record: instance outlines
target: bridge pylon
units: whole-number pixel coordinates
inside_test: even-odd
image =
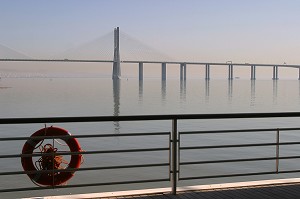
[[[118,27],[114,29],[114,52],[113,69],[112,78],[113,80],[117,80],[120,79],[121,75],[120,62],[120,54],[119,35],[120,37],[119,31],[119,27]]]

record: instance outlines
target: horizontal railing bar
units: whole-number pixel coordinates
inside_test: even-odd
[[[136,136],[155,136],[164,135],[168,135],[171,133],[169,132],[151,132],[153,133],[149,132],[151,133],[129,133],[113,134],[102,134],[94,136],[95,135],[74,135],[74,138],[80,138],[97,137],[119,137]]]
[[[222,133],[231,133],[248,132],[271,132],[279,130],[282,131],[287,131],[300,130],[300,128],[271,128],[269,129],[243,129],[225,130],[218,130],[200,131],[189,131],[179,132],[179,135],[184,134],[204,134],[215,133],[213,134]]]
[[[300,170],[288,170],[284,171],[279,171],[278,173],[282,174],[293,173],[299,173],[300,171]]]
[[[276,171],[267,172],[263,172],[245,173],[232,174],[222,175],[218,175],[206,176],[184,177],[179,178],[179,180],[191,180],[202,179],[217,178],[234,177],[250,176],[259,175],[264,175],[277,174],[294,173],[299,173],[300,171],[300,170],[290,170],[286,171],[280,171],[276,172]]]
[[[300,142],[282,142],[277,145],[296,145],[300,144]]]
[[[22,171],[4,172],[0,172],[0,176],[5,175],[10,175],[29,174],[42,173],[63,172],[77,171],[98,170],[115,169],[130,168],[151,167],[169,166],[169,163],[155,163],[157,164],[152,164],[132,165],[110,166],[102,167],[97,167],[77,168],[58,169],[50,170],[29,171]],[[182,162],[178,164],[182,165],[205,164],[218,163],[238,162],[255,161],[274,160],[278,158],[275,157],[267,157],[263,158],[258,158],[240,159],[220,160],[202,161],[186,162]],[[284,157],[279,157],[278,159],[299,159],[300,157],[300,156],[288,156]]]
[[[270,172],[262,172],[246,173],[231,174],[219,175],[203,176],[184,177],[179,178],[179,180],[191,180],[202,179],[217,178],[234,177],[250,176],[257,175],[262,175],[277,174],[277,172],[276,171],[272,171]]]
[[[161,151],[165,151],[170,149],[168,148],[150,148],[148,149],[131,149],[115,150],[97,151],[88,151],[70,152],[56,152],[55,155],[71,155],[88,154],[97,154],[116,153],[127,153],[138,152],[142,152]],[[8,158],[25,157],[29,157],[48,156],[53,156],[53,154],[51,153],[39,153],[37,154],[20,154],[4,155],[0,155],[0,159],[3,158]]]
[[[96,134],[82,135],[58,136],[42,136],[24,137],[14,137],[0,138],[0,141],[4,141],[21,140],[26,140],[30,139],[34,140],[34,139],[38,140],[45,139],[53,139],[78,138],[84,138],[103,137],[117,137],[136,136],[153,136],[164,135],[168,135],[171,133],[169,132],[155,132],[151,133],[131,133],[113,134]]]
[[[70,152],[58,152],[54,154],[57,155],[69,155],[88,154],[94,154],[115,153],[123,153],[140,152],[161,151],[165,151],[170,149],[168,148],[151,148],[149,149],[129,149],[117,150],[97,151],[90,151]],[[201,146],[181,147],[178,149],[182,150],[189,150],[202,149],[223,148],[237,148],[244,147],[265,146],[273,146],[277,144],[275,143],[262,143],[258,144],[250,144],[230,145],[221,145],[205,146]],[[28,157],[49,156],[50,156],[54,155],[50,153],[49,154],[45,153],[40,153],[38,154],[18,154],[4,155],[0,155],[0,159],[5,158]],[[280,145],[295,145],[300,144],[300,142],[285,142],[283,143],[278,144]]]
[[[213,114],[191,114],[169,115],[143,115],[121,116],[99,116],[77,117],[60,117],[38,118],[0,118],[0,124],[15,124],[38,123],[59,123],[80,122],[100,122],[123,121],[132,121],[155,120],[169,120],[176,119],[180,120],[191,119],[227,119],[246,118],[250,119],[251,118],[263,118],[286,117],[300,117],[300,112],[274,112],[270,113],[235,113]]]
[[[183,150],[189,150],[200,149],[204,149],[221,148],[235,148],[246,147],[263,146],[270,146],[277,145],[277,143],[261,143],[257,144],[247,144],[231,145],[220,145],[204,146],[197,146],[185,147],[181,147],[178,149]],[[279,143],[279,145],[296,145],[300,144],[300,142],[282,142],[284,143]]]
[[[202,164],[206,164],[221,163],[238,162],[256,161],[272,160],[281,159],[299,159],[300,157],[300,156],[288,156],[284,157],[273,157],[255,158],[250,158],[238,159],[220,160],[216,160],[200,161],[184,162],[178,163],[181,165],[185,165]]]
[[[82,138],[103,137],[116,137],[137,136],[151,136],[164,135],[168,135],[171,133],[169,132],[155,132],[151,133],[132,133],[112,134],[92,134],[84,135],[56,136],[51,136],[21,137],[14,137],[0,138],[0,141],[21,140],[36,139],[40,140],[41,139],[54,139],[67,138],[65,137],[72,138]],[[279,130],[282,131],[287,131],[300,130],[300,128],[274,128],[270,129],[243,129],[237,130],[239,129],[231,130],[224,130],[204,131],[191,131],[179,132],[179,135],[184,134],[195,134],[222,133],[228,133],[249,132],[258,132],[258,131],[262,132],[266,132],[270,131],[270,132]]]
[[[111,185],[130,184],[141,183],[160,182],[169,181],[169,178],[164,178],[160,179],[155,179],[145,180],[127,181],[114,182],[98,183],[94,183],[78,184],[70,185],[58,186],[40,187],[27,187],[23,188],[5,189],[0,189],[0,193],[7,192],[12,192],[25,191],[40,190],[57,188],[61,189],[62,188],[76,188],[83,187],[100,186]]]
[[[170,164],[168,163],[158,163],[156,164],[150,164],[134,165],[130,165],[114,166],[97,167],[84,168],[74,169],[74,171],[78,170],[79,171],[96,170],[104,170],[117,169],[130,168],[134,168],[151,167],[156,167],[167,166]],[[60,172],[65,172],[64,170]]]
[[[43,170],[25,171],[18,171],[4,172],[0,172],[0,176],[7,175],[14,175],[27,174],[46,173],[50,173],[55,172],[53,173],[60,172],[69,172],[82,171],[101,170],[120,169],[133,168],[152,167],[156,167],[169,166],[169,163],[158,163],[154,164],[150,164],[134,165],[128,165],[114,166],[96,167],[77,168],[56,169],[50,170]]]
[[[180,150],[189,150],[200,149],[204,149],[221,148],[235,148],[246,147],[263,146],[272,146],[277,144],[275,143],[260,143],[258,144],[247,144],[231,145],[220,145],[204,146],[198,146],[184,147],[180,147]]]

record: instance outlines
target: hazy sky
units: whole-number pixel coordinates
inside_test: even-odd
[[[294,0],[157,0],[0,0],[0,43],[25,53],[33,57],[50,56],[94,39],[111,31],[117,26],[124,32],[145,43],[177,59],[191,61],[225,62],[230,60],[234,62],[279,63],[283,62],[300,64],[300,0]]]

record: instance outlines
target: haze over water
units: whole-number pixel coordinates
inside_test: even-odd
[[[257,112],[275,112],[300,111],[300,82],[296,80],[258,80],[254,81],[239,79],[231,81],[224,79],[206,81],[202,79],[191,79],[181,82],[177,79],[169,79],[163,83],[159,78],[149,78],[141,82],[135,78],[124,78],[119,81],[113,81],[109,78],[2,78],[0,82],[1,118],[18,117],[50,117],[122,115],[214,113]],[[59,124],[54,124],[67,129],[73,134],[96,134],[107,133],[118,134],[123,133],[171,131],[171,125],[170,121],[153,121],[151,122],[114,122],[77,124],[73,123]],[[229,120],[179,121],[179,131],[198,130],[265,128],[298,127],[298,118],[290,119],[273,119]],[[70,184],[82,183],[82,178],[87,183],[96,182],[168,177],[168,172],[166,167],[159,168],[127,170],[123,171],[76,172],[75,177],[70,180]],[[83,139],[79,140],[84,150],[108,150],[132,148],[157,147],[165,147],[168,143],[168,139],[165,135],[153,138],[140,138],[134,139],[124,138],[96,139]],[[157,152],[137,154],[95,155],[85,155],[85,162],[81,167],[168,162],[168,152],[155,153]],[[225,135],[188,136],[182,139],[183,145],[232,144],[243,143],[272,142],[275,138],[275,133],[261,133],[257,133],[233,135],[229,137]],[[181,156],[182,161],[199,160],[206,160],[218,158],[229,159],[240,157],[274,156],[274,147],[260,147],[254,148],[222,150],[183,152]],[[223,165],[185,166],[181,168],[181,175],[187,176],[250,171],[255,172],[274,169],[274,161],[265,161],[267,162]],[[169,186],[169,182],[165,183],[117,186],[92,187],[80,190],[66,189],[50,191],[42,191],[34,192],[34,196],[60,194],[79,193]],[[43,128],[44,124],[30,124],[25,125],[0,125],[1,137],[12,137],[29,136],[38,129]],[[214,183],[289,177],[286,175],[267,176],[226,179],[216,179],[182,182],[181,185]],[[0,180],[3,189],[12,187],[18,180],[18,186],[25,187],[34,186],[25,175],[11,176]],[[1,154],[19,154],[23,145],[23,141],[9,143],[3,143],[0,147]],[[9,159],[0,162],[0,171],[11,171],[22,170],[20,159]],[[297,147],[282,147],[282,155],[297,155]],[[280,169],[292,169],[298,167],[293,161],[282,161]],[[296,140],[300,138],[296,131],[281,138],[285,140]],[[31,192],[16,192],[13,196],[33,196]],[[9,198],[10,194],[0,194]]]
[[[259,80],[253,81],[240,79],[231,81],[223,80],[214,80],[206,81],[202,79],[190,79],[181,82],[176,79],[169,79],[164,82],[159,79],[146,79],[142,82],[135,78],[125,78],[116,83],[109,78],[2,78],[0,82],[1,108],[1,117],[57,117],[64,116],[111,115],[116,115],[115,107],[118,106],[118,115],[161,114],[210,113],[251,112],[268,112],[291,111],[299,111],[299,105],[300,85],[298,80]]]

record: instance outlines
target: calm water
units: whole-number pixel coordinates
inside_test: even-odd
[[[103,78],[43,78],[39,79],[25,78],[0,79],[0,118],[17,117],[40,117],[85,116],[130,115],[155,114],[210,113],[262,112],[300,111],[300,82],[296,80],[258,80],[254,81],[237,79],[233,81],[221,80],[212,80],[208,81],[192,79],[182,82],[174,78],[162,83],[160,79],[147,79],[140,83],[137,79],[123,79],[118,82]],[[133,132],[151,132],[170,131],[172,123],[164,121],[155,122],[114,122],[75,124],[69,123],[56,125],[67,129],[73,134],[126,133]],[[179,130],[233,129],[250,128],[262,128],[299,127],[299,117],[290,119],[272,119],[184,121],[179,121]],[[168,178],[168,168],[161,167],[157,168],[149,168],[79,172],[70,180],[69,184],[162,178]],[[168,136],[156,136],[152,137],[123,138],[85,139],[79,140],[84,150],[104,150],[134,148],[166,147],[168,143]],[[196,166],[184,166],[180,168],[180,177],[220,174],[247,172],[269,171],[275,169],[274,161],[265,161],[263,162],[232,163]],[[168,152],[146,152],[144,153],[104,155],[85,155],[85,161],[81,167],[168,162]],[[274,147],[258,147],[256,148],[232,149],[186,151],[181,153],[181,161],[224,159],[274,156],[275,152]],[[182,146],[245,143],[272,142],[276,139],[273,132],[244,134],[220,135],[198,135],[181,137]],[[109,186],[74,189],[68,189],[31,192],[22,192],[7,194],[0,193],[1,198],[12,198],[26,196],[35,196],[82,193],[170,186],[168,182],[152,184],[139,184],[116,186]],[[43,128],[44,124],[28,124],[24,125],[0,125],[0,137],[29,136],[38,129]],[[6,189],[16,187],[23,187],[34,186],[27,176],[22,175],[14,176],[0,176],[0,189]],[[288,177],[294,177],[298,174],[289,175],[283,175],[225,179],[214,179],[182,182],[178,185],[201,184]],[[22,170],[20,159],[1,159],[0,164],[0,172]],[[1,143],[0,148],[1,154],[20,154],[24,142],[17,142]],[[282,147],[281,155],[299,155],[299,146]],[[299,132],[285,132],[281,139],[285,141],[300,140]],[[282,170],[289,169],[299,169],[297,161],[282,161],[280,165]]]

